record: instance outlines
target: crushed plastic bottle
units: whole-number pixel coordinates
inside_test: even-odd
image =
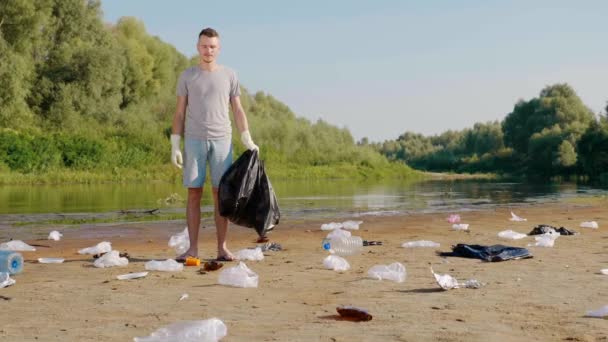
[[[175,249],[177,255],[181,255],[185,253],[189,249],[190,245],[189,239],[188,228],[186,227],[183,231],[174,235],[169,238],[168,246]]]
[[[333,254],[341,256],[347,256],[356,254],[360,252],[363,246],[363,241],[361,237],[355,236],[351,236],[349,237],[341,237],[330,239],[324,239],[322,244],[323,248]]]
[[[219,284],[223,285],[246,288],[257,288],[259,279],[258,275],[253,271],[247,267],[245,263],[239,261],[239,265],[225,269],[220,273],[218,280]]]
[[[8,250],[0,250],[0,272],[5,272],[12,275],[22,272],[24,260],[21,254],[14,251]]]
[[[209,342],[217,342],[227,335],[227,327],[219,318],[212,318],[207,320],[187,321],[177,322],[158,329],[150,335],[146,337],[135,337],[133,342],[165,342],[169,341],[192,342],[198,342],[202,341]]]

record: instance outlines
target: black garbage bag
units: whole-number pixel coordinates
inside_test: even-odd
[[[512,259],[532,258],[531,253],[526,248],[503,246],[505,245],[493,245],[489,246],[477,245],[458,244],[452,247],[452,252],[442,252],[438,254],[441,256],[453,256],[469,258],[475,258],[491,262],[504,261]]]
[[[568,229],[564,227],[557,228],[549,225],[543,224],[542,224],[533,228],[533,230],[527,235],[540,235],[548,233],[552,230],[553,230],[560,234],[561,235],[577,235],[578,233],[572,230]]]
[[[280,213],[276,196],[264,168],[263,162],[259,159],[257,151],[247,150],[234,162],[221,178],[218,193],[220,215],[225,217],[235,224],[250,228],[254,228],[260,237],[264,237],[279,223]]]

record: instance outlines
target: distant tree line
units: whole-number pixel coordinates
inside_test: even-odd
[[[435,136],[425,136],[407,131],[394,140],[371,144],[377,150],[392,160],[402,161],[416,169],[435,171],[470,172],[487,172],[543,178],[581,176],[596,180],[608,181],[608,121],[606,113],[594,114],[581,100],[568,84],[556,84],[545,87],[538,96],[528,101],[520,100],[502,122],[476,123],[473,127],[458,131],[451,130]],[[366,140],[359,143],[365,145]]]
[[[175,85],[177,77],[185,68],[198,62],[198,58],[187,58],[170,45],[147,33],[143,23],[132,17],[123,17],[115,24],[103,23],[99,0],[0,0],[0,137],[0,173],[44,173],[67,170],[119,173],[121,169],[164,170],[170,173],[168,140],[175,103]],[[267,94],[261,92],[251,95],[243,88],[241,98],[251,124],[253,138],[260,146],[262,155],[271,171],[291,176],[302,176],[306,167],[326,170],[321,175],[332,175],[327,170],[348,166],[346,176],[357,174],[363,176],[408,175],[413,173],[408,166],[390,161],[370,146],[358,146],[347,129],[335,127],[321,120],[313,123],[295,116],[288,107]],[[236,132],[233,137],[237,154],[243,151]],[[193,42],[198,32],[192,32]]]

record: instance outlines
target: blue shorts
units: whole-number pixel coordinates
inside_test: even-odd
[[[207,140],[185,137],[183,181],[184,186],[190,188],[201,188],[205,182],[207,162],[209,165],[212,187],[217,188],[224,173],[232,165],[232,141],[231,137],[217,140]]]

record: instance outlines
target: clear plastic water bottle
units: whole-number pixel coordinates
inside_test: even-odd
[[[355,236],[348,237],[338,237],[330,239],[323,239],[323,248],[333,254],[340,256],[346,256],[353,255],[359,253],[363,245],[363,241],[361,237]]]
[[[23,258],[21,254],[14,251],[6,250],[0,250],[0,272],[6,272],[12,275],[19,273],[23,270]]]

